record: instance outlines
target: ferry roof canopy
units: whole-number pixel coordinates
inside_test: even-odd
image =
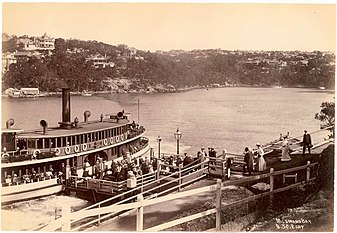
[[[116,123],[116,119],[103,119],[103,122],[97,121],[80,122],[78,123],[78,127],[69,129],[64,129],[57,127],[49,127],[45,135],[43,132],[42,126],[40,129],[28,131],[19,134],[18,136],[24,138],[43,138],[56,137],[69,136],[82,134],[95,132],[114,128],[129,124],[129,120],[125,119],[121,119],[117,122]]]

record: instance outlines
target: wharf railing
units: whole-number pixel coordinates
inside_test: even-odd
[[[65,229],[70,229],[76,231],[90,226],[94,224],[100,224],[104,220],[125,212],[130,210],[118,207],[118,206],[125,205],[132,207],[132,205],[126,203],[136,201],[139,194],[141,194],[143,198],[150,199],[165,195],[170,192],[181,191],[181,188],[187,185],[205,177],[206,176],[205,172],[207,168],[207,162],[200,163],[200,160],[193,162],[197,164],[189,164],[189,166],[185,168],[181,166],[171,166],[178,169],[178,170],[169,174],[163,168],[172,165],[162,164],[158,164],[158,168],[156,172],[137,178],[137,187],[120,193],[117,195],[83,209],[76,212],[76,217],[71,219],[70,224],[64,225],[64,215],[68,217],[68,213],[63,213],[68,209],[62,211],[62,216],[41,229],[44,231],[53,231],[62,228],[62,232]],[[110,203],[115,203],[108,206],[109,207],[117,206],[110,211],[106,211],[107,207],[104,206]],[[165,173],[165,176],[161,177],[161,173]]]
[[[274,194],[288,190],[310,182],[316,179],[318,172],[318,162],[312,164],[308,161],[307,165],[300,166],[283,170],[275,171],[272,167],[268,173],[236,180],[222,182],[219,178],[216,184],[191,190],[170,194],[165,196],[148,199],[144,199],[144,193],[137,195],[137,201],[133,203],[118,203],[109,206],[101,207],[102,202],[98,204],[99,208],[95,208],[89,207],[79,211],[71,213],[69,207],[62,208],[62,217],[53,222],[41,230],[45,231],[50,231],[60,229],[63,231],[70,231],[72,223],[91,216],[100,216],[104,214],[119,213],[125,211],[136,210],[136,231],[159,231],[193,220],[210,215],[215,214],[216,223],[215,225],[216,231],[221,231],[221,212],[223,209],[239,205],[260,199],[261,198],[269,196],[270,206],[273,206]],[[195,195],[204,192],[216,192],[215,208],[210,209],[188,216],[157,225],[146,229],[144,229],[144,209],[145,207],[176,199]],[[242,185],[263,180],[262,181],[269,183],[269,190],[259,194],[242,199],[233,203],[224,205],[221,200],[222,191],[228,186],[235,185]],[[275,180],[283,179],[283,176],[295,172],[300,172],[304,174],[297,179],[296,182],[289,184],[275,183]],[[77,230],[82,227],[78,227],[72,230]]]

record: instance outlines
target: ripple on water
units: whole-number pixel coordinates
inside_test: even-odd
[[[73,210],[77,210],[85,207],[91,204],[90,202],[74,197],[65,196],[61,195],[53,195],[47,197],[15,203],[8,205],[2,206],[1,215],[2,213],[2,230],[29,230],[43,224],[55,219],[55,208],[57,208],[60,215],[60,210],[63,205],[69,205]]]

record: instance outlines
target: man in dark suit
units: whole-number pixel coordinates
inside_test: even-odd
[[[310,149],[312,146],[311,138],[310,134],[307,134],[307,130],[304,130],[303,141],[303,154],[302,152],[303,156],[305,153],[305,149],[308,148],[308,151],[310,155]]]

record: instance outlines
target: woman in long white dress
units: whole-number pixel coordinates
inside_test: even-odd
[[[258,143],[256,144],[257,148],[257,166],[258,164],[257,169],[258,171],[262,171],[266,170],[266,163],[264,157],[264,152],[260,144],[261,143]]]
[[[281,161],[284,162],[291,161],[291,158],[289,154],[290,153],[290,149],[288,141],[285,139],[284,139],[281,144],[282,146],[282,154]]]

